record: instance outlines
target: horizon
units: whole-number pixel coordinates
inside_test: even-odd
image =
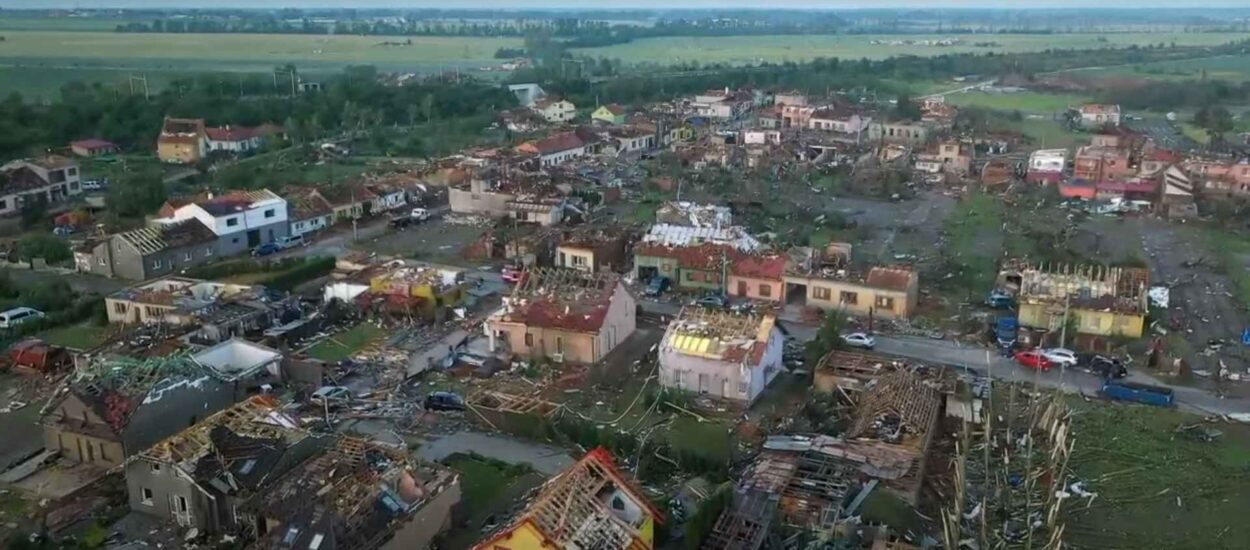
[[[784,0],[766,8],[751,0],[685,0],[676,3],[657,0],[613,0],[588,6],[565,0],[487,0],[471,6],[440,0],[367,0],[356,2],[348,0],[226,0],[215,3],[191,0],[0,0],[0,10],[105,10],[109,9],[240,10],[310,9],[317,10],[360,9],[415,10],[437,9],[461,11],[672,11],[687,10],[710,11],[850,11],[897,10],[1058,11],[1139,10],[1154,9],[1186,10],[1250,8],[1243,0],[1204,0],[1197,5],[1175,0],[1112,0],[1099,6],[1092,6],[1081,0],[1025,1],[1009,7],[992,0],[948,0],[926,1],[907,0],[857,1],[833,3],[813,0]]]

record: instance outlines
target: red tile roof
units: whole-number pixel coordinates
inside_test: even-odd
[[[740,253],[738,257],[730,267],[732,275],[756,279],[781,280],[785,272],[787,264],[787,258],[783,255],[753,255]]]
[[[117,146],[111,142],[101,139],[92,138],[71,142],[71,147],[89,150],[116,148]]]
[[[557,153],[579,148],[586,146],[584,142],[575,132],[561,132],[535,142],[528,142],[522,146],[544,155]]]
[[[256,137],[257,133],[255,129],[246,127],[237,127],[228,126],[224,127],[211,127],[205,129],[206,134],[210,140],[236,142],[249,140]]]
[[[866,280],[866,284],[871,287],[879,288],[897,291],[904,291],[908,289],[911,279],[915,276],[915,272],[908,269],[898,268],[875,267],[870,270]]]
[[[635,247],[635,255],[675,259],[680,268],[708,271],[721,270],[723,260],[728,262],[727,268],[731,275],[756,279],[780,280],[785,272],[787,259],[784,255],[754,254],[740,251],[729,245],[709,244],[681,247],[672,247],[655,244],[640,244]]]

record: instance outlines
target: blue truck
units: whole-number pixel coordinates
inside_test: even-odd
[[[1019,326],[1018,319],[1014,316],[1001,316],[996,321],[993,330],[993,335],[997,345],[1002,353],[1008,354],[1016,344],[1018,338]]]
[[[1101,386],[1100,393],[1109,399],[1146,404],[1155,406],[1166,407],[1173,406],[1174,402],[1173,390],[1169,388],[1109,379]]]

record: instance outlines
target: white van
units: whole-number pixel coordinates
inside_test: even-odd
[[[5,329],[14,327],[26,321],[43,318],[46,315],[41,311],[26,307],[18,307],[0,313],[0,327]]]
[[[300,235],[280,237],[273,242],[281,249],[287,249],[306,245],[306,241],[303,235]]]

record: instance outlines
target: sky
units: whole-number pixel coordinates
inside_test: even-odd
[[[597,8],[753,8],[776,9],[922,8],[993,8],[997,9],[1058,8],[1245,7],[1250,5],[1246,0],[1103,0],[1096,2],[1084,0],[773,0],[766,2],[755,0],[471,0],[465,1],[439,0],[0,0],[0,8],[15,9],[52,8],[92,8],[113,7],[136,8],[170,7],[187,8],[276,8],[286,7],[305,8],[475,8],[492,9]]]

